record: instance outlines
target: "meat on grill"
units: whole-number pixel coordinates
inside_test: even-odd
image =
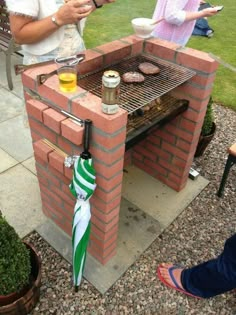
[[[122,75],[123,82],[124,81],[126,83],[140,83],[144,81],[145,79],[143,75],[141,73],[137,72],[127,72]]]
[[[140,63],[138,67],[141,72],[148,75],[156,74],[160,72],[160,68],[153,64],[148,62],[142,62],[144,63]]]

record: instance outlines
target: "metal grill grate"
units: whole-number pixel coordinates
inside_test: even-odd
[[[105,70],[110,69],[118,71],[120,75],[130,71],[136,71],[140,72],[138,69],[139,64],[143,62],[150,62],[156,65],[160,68],[160,73],[155,75],[145,75],[145,81],[142,83],[126,83],[121,80],[120,93],[120,107],[128,111],[128,114],[135,112],[138,109],[148,104],[152,101],[172,90],[188,80],[196,74],[194,71],[172,63],[164,61],[156,57],[145,55],[140,55],[134,57],[125,59],[115,64],[109,66],[99,71],[80,76],[78,78],[78,85],[84,89],[92,93],[101,98],[102,80],[102,76]]]

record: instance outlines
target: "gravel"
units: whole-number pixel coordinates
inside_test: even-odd
[[[215,104],[214,108],[217,128],[215,136],[202,157],[196,158],[193,164],[193,168],[199,171],[201,175],[208,179],[210,183],[181,214],[153,243],[142,255],[103,296],[88,282],[84,278],[77,294],[74,292],[71,282],[71,265],[66,261],[36,233],[34,232],[27,237],[35,246],[42,258],[42,282],[40,300],[30,315],[46,315],[55,314],[59,315],[100,314],[111,315],[121,314],[190,315],[209,315],[213,314],[222,315],[236,315],[236,291],[232,291],[210,299],[199,300],[188,297],[164,286],[156,277],[156,266],[162,262],[172,262],[190,266],[212,258],[219,254],[223,248],[224,242],[231,234],[235,233],[236,221],[235,213],[236,205],[236,169],[232,167],[227,183],[223,197],[219,199],[216,195],[227,158],[227,148],[236,141],[236,112]]]

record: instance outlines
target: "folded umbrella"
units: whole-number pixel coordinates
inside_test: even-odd
[[[82,279],[83,272],[85,264],[87,248],[89,240],[90,232],[90,221],[91,215],[90,208],[90,204],[89,200],[93,193],[96,187],[96,183],[95,182],[96,178],[93,163],[89,149],[90,127],[92,123],[91,120],[85,120],[84,145],[84,150],[80,156],[75,157],[74,166],[73,178],[70,187],[70,191],[77,199],[74,210],[72,233],[73,262],[73,280],[76,291],[77,291]]]

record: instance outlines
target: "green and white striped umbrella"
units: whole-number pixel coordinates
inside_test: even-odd
[[[70,185],[70,191],[77,199],[74,210],[72,236],[73,260],[73,280],[75,288],[79,286],[81,282],[85,263],[87,248],[88,243],[90,234],[90,220],[91,216],[89,200],[93,193],[96,187],[95,178],[96,180],[95,172],[92,159],[85,159],[80,156],[75,158],[73,179]]]

